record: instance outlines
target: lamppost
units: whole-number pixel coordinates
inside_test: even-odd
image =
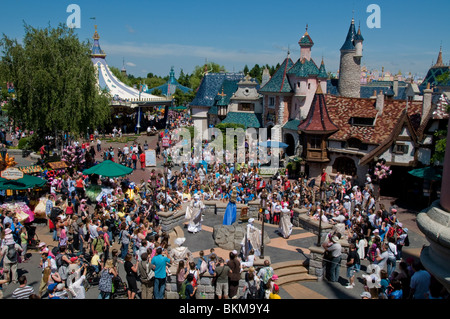
[[[319,216],[319,224],[318,233],[317,242],[316,244],[319,248],[321,244],[320,243],[321,239],[322,225],[322,216],[323,212],[321,208],[318,209],[320,209]]]
[[[167,203],[167,195],[168,189],[167,189],[169,184],[168,175],[168,169],[169,169],[171,165],[169,161],[166,158],[166,160],[163,165],[164,165],[164,169],[165,185],[165,199]]]
[[[261,251],[260,258],[263,259],[264,257],[264,226],[265,222],[264,210],[266,206],[266,201],[268,196],[266,188],[265,187],[262,191],[261,195],[260,206],[260,211],[262,214],[262,220],[261,239]]]

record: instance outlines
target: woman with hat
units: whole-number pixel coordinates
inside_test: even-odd
[[[336,233],[334,234],[330,234],[326,237],[330,240],[325,241],[322,246],[326,251],[329,255],[327,262],[326,272],[327,278],[330,282],[337,282],[339,278],[340,265],[342,252],[342,247],[340,243],[340,233]]]
[[[7,273],[8,283],[12,279],[13,284],[18,282],[18,271],[17,273],[18,257],[22,251],[22,247],[15,242],[13,238],[12,232],[10,228],[4,230],[5,234],[3,241],[3,244],[1,250],[1,256],[3,256],[3,265],[4,273]]]

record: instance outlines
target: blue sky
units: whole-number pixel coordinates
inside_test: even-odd
[[[36,27],[55,26],[66,22],[71,13],[65,11],[70,4],[78,4],[81,10],[81,28],[75,29],[81,40],[92,39],[95,24],[97,24],[102,49],[106,52],[108,64],[121,68],[125,58],[127,73],[142,77],[150,72],[163,76],[169,75],[170,67],[174,66],[177,77],[181,69],[190,74],[196,65],[203,65],[206,59],[224,66],[227,71],[241,71],[247,64],[250,68],[256,63],[274,65],[283,61],[289,46],[294,62],[299,58],[298,41],[305,31],[305,25],[309,25],[308,31],[315,44],[312,50],[312,57],[318,63],[324,58],[327,71],[336,72],[339,67],[339,50],[344,41],[353,15],[357,25],[360,24],[364,40],[364,54],[362,62],[368,69],[379,70],[384,67],[385,71],[417,74],[423,77],[437,56],[441,45],[445,64],[450,62],[450,29],[447,18],[450,7],[450,1],[384,0],[342,0],[338,1],[268,0],[251,1],[247,0],[208,1],[202,0],[183,1],[179,0],[163,1],[144,0],[110,1],[59,0],[47,1],[16,0],[1,2],[0,32],[14,38],[22,39],[24,34],[23,22]],[[368,28],[366,21],[372,12],[365,12],[371,3],[380,6],[381,28]]]

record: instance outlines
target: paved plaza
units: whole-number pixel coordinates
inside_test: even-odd
[[[283,284],[280,288],[280,296],[284,299],[359,299],[363,290],[362,275],[368,263],[365,259],[362,263],[362,270],[356,275],[356,285],[354,289],[344,289],[347,284],[346,267],[341,267],[339,282],[331,283],[326,280],[314,281],[302,281]],[[264,247],[264,256],[269,257],[272,263],[307,259],[310,252],[309,248],[317,244],[317,235],[295,226],[289,239],[282,238],[278,232],[278,226],[265,223],[265,230],[270,238],[270,243]],[[196,258],[200,249],[208,253],[210,248],[215,248],[217,254],[226,258],[229,252],[221,249],[215,245],[213,237],[213,226],[222,224],[222,216],[211,213],[203,215],[203,222],[202,231],[196,234],[189,233],[185,227],[181,225],[186,239],[184,246],[188,247]],[[416,212],[408,208],[399,207],[398,218],[409,231],[411,244],[403,250],[404,258],[411,257],[418,259],[423,245],[429,245],[424,236],[419,230],[415,222]],[[32,257],[27,263],[19,264],[19,272],[28,275],[29,283],[37,291],[41,277],[41,270],[39,266],[39,253],[31,251]],[[52,240],[51,233],[45,224],[37,224],[37,232],[40,240],[46,242],[51,247],[57,243]],[[146,180],[151,169],[148,167],[144,170],[138,169],[129,176],[130,180],[138,182],[142,179]],[[136,141],[142,145],[146,140],[151,148],[155,148],[157,140],[157,136],[139,136]],[[10,298],[12,291],[19,285],[11,284],[4,288],[4,298]],[[86,294],[86,298],[95,299],[98,295],[98,287],[92,287]],[[26,158],[16,157],[20,165],[30,165],[34,160],[30,157]],[[116,149],[125,145],[121,143],[107,143],[102,146],[107,147],[111,146]],[[387,207],[392,198],[381,198]],[[119,272],[123,279],[126,278],[121,264]],[[162,170],[161,160],[158,160],[156,170]],[[255,221],[256,226],[260,228],[262,223]],[[119,247],[116,242],[113,247]],[[99,153],[96,158],[100,159]],[[242,223],[238,219],[237,223]]]

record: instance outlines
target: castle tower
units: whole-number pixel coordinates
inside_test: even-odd
[[[360,29],[356,33],[354,19],[352,18],[351,24],[345,41],[340,50],[341,54],[340,61],[338,90],[340,95],[346,97],[360,97],[360,83],[361,69],[362,47],[363,38]]]
[[[99,42],[100,37],[97,31],[97,25],[95,25],[95,31],[93,37],[94,41],[92,49],[91,56],[93,58],[99,58],[104,59],[106,58],[106,54],[104,52],[100,47]]]
[[[306,27],[306,30],[304,34],[299,41],[300,51],[300,59],[312,60],[311,59],[311,49],[314,44],[314,43],[308,33],[308,24]]]

